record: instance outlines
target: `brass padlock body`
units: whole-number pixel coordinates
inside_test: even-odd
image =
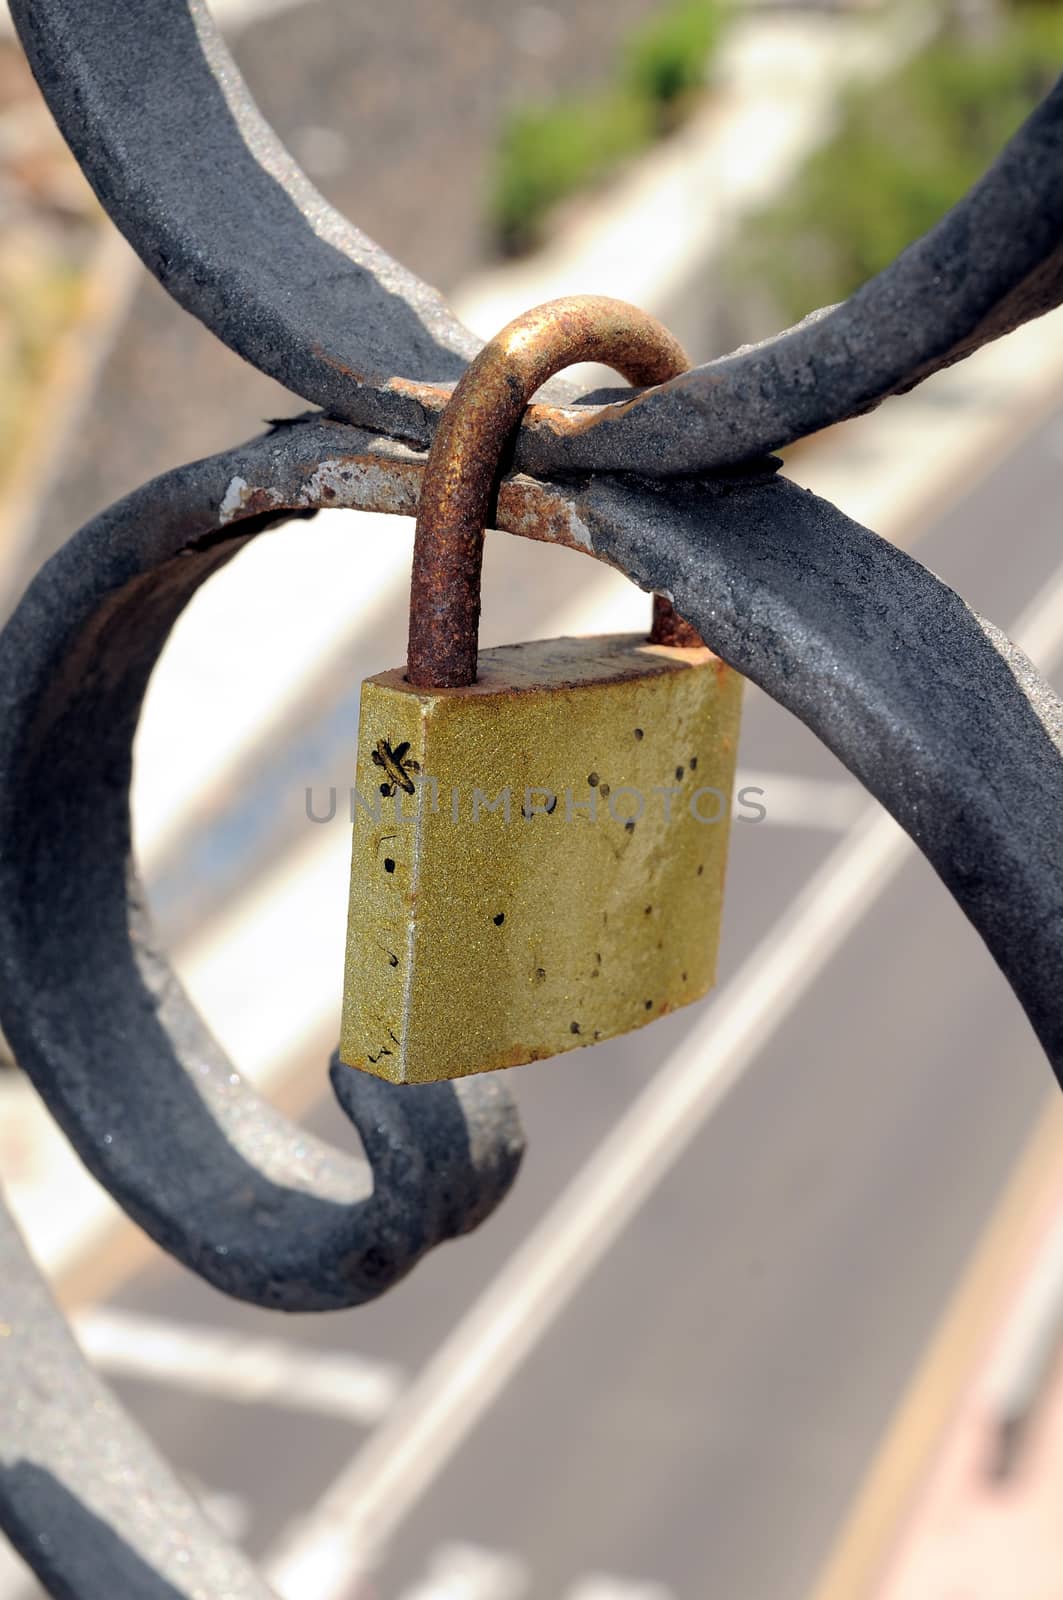
[[[395,1082],[422,1082],[521,1064],[621,1034],[702,996],[714,981],[743,680],[707,649],[675,649],[625,635],[516,644],[481,652],[477,682],[457,689],[414,689],[401,668],[369,678],[362,687],[341,1053],[342,1060]]]

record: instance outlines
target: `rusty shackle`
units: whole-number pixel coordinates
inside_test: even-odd
[[[550,301],[514,319],[485,346],[461,378],[443,412],[430,451],[421,486],[414,543],[407,678],[416,687],[464,687],[476,680],[484,531],[502,453],[534,392],[561,368],[583,361],[602,362],[639,387],[661,383],[688,369],[690,363],[682,347],[656,319],[626,302],[598,296],[573,296]],[[678,618],[667,601],[655,596],[653,641],[681,644],[698,643],[697,634]]]

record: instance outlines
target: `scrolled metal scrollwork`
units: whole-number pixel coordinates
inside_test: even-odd
[[[435,292],[387,255],[324,200],[264,122],[202,0],[144,0],[133,11],[114,0],[11,0],[17,28],[52,113],[110,215],[169,293],[245,359],[338,418],[427,445],[450,386],[480,345]],[[1063,81],[1023,125],[987,173],[940,223],[843,304],[824,309],[762,343],[702,365],[643,396],[598,411],[534,407],[517,443],[517,465],[546,477],[561,471],[630,470],[652,477],[690,474],[755,457],[874,406],[1059,303],[1063,295]],[[557,379],[547,393],[561,402],[576,398],[570,383]]]
[[[433,1245],[476,1224],[506,1192],[520,1160],[520,1127],[499,1078],[396,1090],[333,1065],[333,1087],[362,1137],[367,1163],[339,1154],[290,1125],[242,1084],[195,1014],[155,945],[130,863],[129,756],[146,679],[175,619],[195,588],[276,519],[338,505],[413,514],[426,447],[450,388],[479,346],[434,293],[325,205],[260,118],[200,0],[12,0],[12,14],[50,106],[105,206],[170,293],[240,354],[325,410],[144,486],[80,530],[35,579],[0,641],[0,1017],[20,1060],[87,1163],[140,1225],[184,1263],[221,1288],[263,1305],[307,1309],[359,1303],[388,1286]],[[560,382],[528,414],[498,498],[497,527],[565,544],[617,566],[648,590],[664,590],[719,654],[803,719],[914,838],[1002,966],[1058,1073],[1063,1073],[1063,706],[1022,655],[918,562],[780,477],[764,451],[875,405],[1063,298],[1063,88],[1057,86],[978,186],[931,232],[843,306],[619,404],[589,410]],[[0,1521],[54,1592],[82,1597],[265,1594],[263,1583],[212,1529],[84,1364],[8,1223],[0,1216],[0,1251],[11,1336],[0,1341]]]

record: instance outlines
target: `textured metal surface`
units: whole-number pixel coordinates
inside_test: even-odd
[[[341,1059],[392,1081],[415,1082],[501,1068],[554,1055],[632,1030],[702,996],[714,982],[743,680],[708,651],[653,646],[636,634],[507,645],[482,653],[477,683],[458,690],[416,690],[397,668],[363,684]]]
[[[289,1123],[246,1086],[199,1020],[154,942],[130,857],[129,785],[132,743],[146,681],[174,621],[195,589],[269,520],[259,516],[219,537],[197,538],[193,508],[148,506],[135,496],[132,505],[99,519],[42,571],[0,640],[0,953],[3,1026],[15,1052],[86,1161],[133,1217],[178,1258],[226,1291],[271,1306],[306,1309],[355,1304],[382,1292],[435,1243],[475,1225],[505,1193],[519,1164],[521,1142],[513,1105],[500,1082],[433,1087],[403,1095],[340,1066],[333,1069],[335,1091],[361,1137],[369,1165],[341,1155]]]
[[[335,416],[426,444],[453,383],[480,343],[447,311],[439,296],[381,251],[323,200],[264,123],[200,0],[143,0],[134,8],[115,0],[12,0],[12,15],[51,110],[111,216],[171,294],[245,358]],[[639,401],[595,411],[537,408],[516,442],[516,463],[543,476],[565,470],[634,470],[650,476],[680,475],[748,459],[880,403],[1063,299],[1063,85],[1057,85],[987,174],[941,223],[847,301],[764,343],[698,367]]]
[[[230,1074],[142,935],[135,897],[126,896],[129,746],[142,686],[171,621],[192,587],[283,510],[335,505],[411,511],[424,459],[408,448],[337,423],[309,419],[147,484],[78,533],[38,577],[0,641],[0,1019],[35,1082],[92,1169],[152,1235],[220,1287],[276,1306],[350,1303],[388,1285],[432,1240],[476,1221],[511,1180],[520,1144],[511,1108],[497,1078],[412,1087],[387,1085],[345,1068],[334,1069],[337,1089],[367,1135],[377,1188],[368,1200],[368,1174],[294,1131],[229,1078]],[[762,465],[746,471],[664,485],[629,477],[550,485],[513,475],[499,487],[497,525],[569,545],[616,564],[649,589],[667,589],[717,653],[799,715],[909,829],[1010,979],[1058,1074],[1063,1075],[1063,1000],[1057,979],[1063,912],[1063,706],[1020,654],[917,562]],[[121,1592],[170,1599],[164,1559],[150,1553],[162,1501],[150,1494],[128,1506],[120,1545],[99,1525],[96,1464],[72,1450],[64,1495],[40,1472],[7,1473],[0,1485],[0,1519],[48,1582],[57,1567],[67,1575],[56,1592],[96,1600]],[[157,1466],[107,1409],[92,1434],[100,1454],[127,1449],[129,1479],[150,1483]],[[53,1375],[53,1390],[81,1413],[83,1376],[71,1357]],[[63,1448],[32,1409],[25,1424],[38,1452]],[[32,1532],[56,1506],[57,1553],[32,1542]],[[207,1579],[200,1591],[217,1598],[234,1591]],[[16,1405],[26,1372],[10,1368]]]
[[[195,587],[282,513],[345,504],[412,514],[437,419],[478,344],[430,290],[327,207],[263,123],[199,0],[12,0],[13,16],[50,106],[106,208],[168,291],[243,356],[340,420],[311,417],[148,484],[80,531],[35,581],[0,642],[0,1017],[21,1061],[92,1170],[155,1239],[220,1288],[267,1305],[306,1308],[356,1303],[382,1291],[434,1243],[474,1225],[506,1191],[520,1158],[514,1108],[495,1078],[397,1089],[334,1064],[334,1088],[361,1135],[368,1162],[345,1157],[294,1129],[242,1085],[187,1003],[152,941],[129,860],[129,753],[145,682],[173,621]],[[773,338],[606,407],[568,407],[572,386],[555,379],[525,417],[490,520],[508,531],[585,550],[671,598],[713,650],[803,719],[906,827],[985,940],[1063,1076],[1063,996],[1057,979],[1063,920],[1063,706],[1010,643],[914,560],[775,475],[763,452],[879,403],[1063,298],[1063,87],[1057,86],[978,185],[926,236],[850,299]],[[80,1360],[19,1245],[0,1219],[0,1267],[12,1319],[0,1342],[5,1438],[0,1455],[0,1520],[54,1593],[87,1599],[260,1595],[263,1586],[212,1532]]]
[[[412,684],[423,687],[460,687],[475,681],[484,531],[502,455],[532,395],[561,368],[586,360],[607,364],[635,384],[662,382],[690,365],[681,346],[660,323],[635,307],[603,296],[570,296],[533,308],[507,324],[483,349],[460,380],[444,412],[431,447],[419,501],[415,535],[407,673]]]
[[[1057,1069],[1063,1064],[1063,1003],[1055,977],[1063,916],[1063,709],[1029,663],[923,566],[817,497],[776,476],[771,462],[739,472],[663,485],[630,477],[548,485],[514,474],[502,482],[495,521],[503,529],[580,548],[619,567],[647,589],[667,589],[718,655],[802,718],[910,832],[982,935],[1013,985]],[[275,431],[240,448],[165,475],[140,489],[84,528],[42,572],[0,643],[6,702],[2,709],[0,792],[8,847],[0,864],[0,948],[11,972],[28,971],[26,886],[37,883],[59,898],[31,914],[35,925],[63,913],[69,894],[54,872],[35,878],[17,844],[45,836],[37,790],[46,780],[27,735],[56,692],[52,679],[78,677],[97,612],[113,623],[123,587],[159,567],[180,574],[201,561],[217,562],[260,527],[262,510],[342,505],[410,511],[424,457],[341,424],[308,420]],[[77,1058],[80,1039],[51,1040],[40,1020],[47,1007],[26,984],[16,1001],[52,1061],[41,1061],[41,1083],[49,1084],[60,1042]],[[79,679],[83,705],[104,687],[96,671]],[[106,1174],[117,1153],[109,1146],[93,1156]],[[139,601],[138,629],[148,625],[151,610]],[[76,871],[93,870],[92,855]]]

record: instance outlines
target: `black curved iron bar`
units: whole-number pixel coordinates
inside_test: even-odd
[[[520,1158],[519,1127],[498,1079],[397,1091],[333,1065],[334,1087],[364,1141],[370,1169],[297,1131],[240,1085],[155,950],[128,864],[130,747],[146,677],[176,615],[196,586],[285,509],[344,503],[411,511],[420,461],[408,448],[313,418],[151,483],[85,528],[36,580],[0,642],[0,1011],[17,1053],[89,1165],[159,1243],[224,1290],[264,1304],[300,1309],[357,1303],[387,1288],[432,1244],[474,1225],[506,1191]],[[806,721],[907,828],[979,931],[1014,988],[1059,1075],[1063,1070],[1063,1004],[1056,980],[1063,910],[1063,707],[1015,648],[917,563],[821,502],[757,467],[745,474],[670,483],[602,478],[560,486],[512,480],[500,497],[500,526],[580,545],[675,601],[722,655]],[[132,12],[112,0],[13,0],[13,12],[51,107],[107,208],[173,296],[247,358],[331,412],[425,444],[445,393],[477,346],[432,293],[335,214],[310,187],[259,117],[198,0],[147,0]],[[532,412],[515,458],[537,471],[639,468],[649,480],[734,463],[877,403],[1058,302],[1063,292],[1063,92],[1058,86],[984,179],[940,225],[844,305],[632,401],[590,413]],[[121,1593],[265,1595],[261,1582],[219,1540],[81,1360],[14,1234],[0,1216],[0,1267],[13,1337],[0,1339],[0,1521],[52,1590],[90,1600]]]
[[[363,1198],[363,1177],[270,1112],[239,1086],[149,941],[135,889],[127,890],[129,752],[146,676],[177,612],[199,583],[283,507],[347,504],[402,510],[421,463],[409,451],[332,422],[297,424],[149,483],[82,530],[38,575],[0,641],[0,1017],[19,1058],[86,1161],[135,1219],[168,1249],[224,1290],[265,1304],[304,1307],[356,1303],[398,1276],[434,1240],[473,1225],[513,1178],[519,1145],[508,1099],[497,1077],[398,1092],[340,1068],[336,1085],[364,1138],[377,1181],[373,1199]],[[552,503],[556,527],[651,590],[667,590],[719,654],[804,720],[905,826],[977,928],[1016,991],[1057,1071],[1063,1063],[1063,998],[1056,973],[1063,934],[1063,707],[1018,654],[990,633],[956,595],[910,557],[764,466],[741,475],[668,484],[601,478],[560,486],[528,485],[542,525]],[[502,488],[499,521],[527,531],[519,478]]]
[[[915,559],[784,478],[736,485],[677,480],[666,485],[594,479],[575,501],[594,546],[643,584],[671,590],[677,608],[719,654],[801,719],[904,827],[982,937],[1022,1005],[1058,1078],[1063,1085],[1063,987],[1058,979],[1063,945],[1063,704],[1021,651]]]
[[[1063,77],[978,182],[940,222],[843,303],[816,312],[792,329],[696,368],[605,414],[592,425],[558,433],[547,424],[531,432],[518,460],[530,472],[634,469],[666,477],[701,471],[775,450],[837,421],[866,412],[1063,302]],[[647,466],[652,442],[657,462]]]
[[[131,861],[129,801],[133,738],[148,676],[178,614],[199,585],[270,520],[258,515],[218,534],[218,497],[199,505],[160,479],[103,515],[74,538],[37,577],[0,640],[0,968],[4,1025],[14,1051],[85,1160],[134,1219],[179,1259],[229,1294],[281,1309],[324,1309],[358,1304],[385,1291],[434,1244],[473,1228],[507,1192],[519,1166],[522,1144],[514,1103],[500,1078],[399,1089],[332,1063],[333,1088],[360,1135],[369,1165],[336,1152],[290,1123],[243,1083],[190,1004],[153,939]]]
[[[11,0],[16,26],[50,108],[107,211],[166,289],[240,355],[335,416],[426,445],[443,397],[417,393],[418,385],[452,384],[479,345],[438,296],[334,211],[307,180],[258,112],[201,0]],[[984,177],[939,224],[843,305],[820,312],[765,343],[724,356],[628,404],[531,421],[517,443],[517,464],[547,477],[559,470],[634,470],[651,477],[694,473],[745,460],[875,405],[1061,301],[1063,290],[1063,87],[1058,84]],[[560,402],[573,396],[562,379],[546,393]]]
[[[294,390],[339,415],[360,416],[366,399],[375,424],[390,432],[416,429],[420,408],[407,396],[386,391],[394,375],[430,382],[454,381],[480,344],[448,311],[440,297],[338,214],[312,186],[258,111],[202,0],[105,0],[101,3],[31,0],[12,12],[31,66],[61,130],[106,210],[166,290],[238,353]]]
[[[51,1594],[79,1600],[270,1600],[272,1592],[240,1551],[229,1545],[108,1389],[89,1368],[0,1201],[0,1527]]]

